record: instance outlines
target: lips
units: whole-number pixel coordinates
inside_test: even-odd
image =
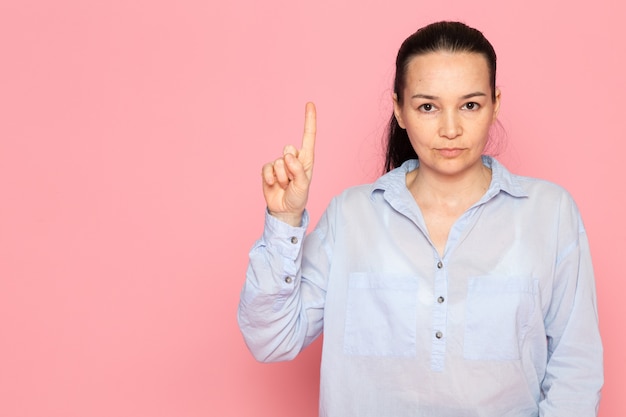
[[[440,153],[440,155],[446,158],[453,158],[460,155],[463,151],[463,149],[459,148],[441,148],[436,150]]]

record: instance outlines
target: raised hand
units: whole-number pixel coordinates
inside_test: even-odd
[[[299,226],[307,201],[312,175],[314,159],[314,149],[316,133],[316,110],[313,103],[306,103],[304,132],[300,151],[290,144],[283,149],[283,155],[274,161],[264,165],[262,171],[263,191],[269,213],[278,219],[294,226]]]

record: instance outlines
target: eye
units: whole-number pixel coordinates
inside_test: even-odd
[[[468,102],[462,106],[462,109],[471,110],[477,110],[481,107],[480,106],[478,103],[474,102]]]
[[[430,103],[426,103],[419,106],[418,109],[419,110],[426,113],[433,112],[435,109],[434,105],[433,105]]]

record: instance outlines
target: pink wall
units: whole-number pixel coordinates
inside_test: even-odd
[[[206,1],[116,0],[2,0],[0,7],[0,415],[4,417],[77,416],[316,416],[319,341],[292,363],[258,365],[247,352],[236,325],[235,313],[249,249],[261,230],[264,205],[260,189],[260,166],[280,152],[286,141],[299,143],[304,101],[317,101],[319,124],[316,174],[309,209],[316,220],[331,197],[348,185],[373,180],[381,165],[380,137],[390,110],[389,89],[395,52],[403,38],[423,24],[440,19],[460,19],[483,30],[499,52],[500,86],[503,92],[502,122],[509,136],[502,160],[515,172],[552,179],[568,188],[579,202],[589,233],[596,267],[602,330],[606,347],[606,386],[600,416],[626,416],[623,389],[626,383],[624,317],[626,222],[623,213],[625,136],[624,119],[626,27],[616,1],[568,2],[566,9],[541,0],[509,2],[491,0],[424,2],[401,0],[390,2],[366,0],[301,2],[274,0]]]

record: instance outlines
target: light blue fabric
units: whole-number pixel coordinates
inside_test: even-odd
[[[405,184],[405,174],[419,166],[413,159],[370,184],[351,188],[332,200],[315,229],[305,237],[309,217],[305,214],[302,227],[293,228],[266,214],[264,234],[250,251],[250,261],[238,311],[239,324],[249,349],[259,361],[290,360],[324,331],[320,392],[320,415],[327,417],[388,417],[421,416],[450,417],[596,417],[603,377],[602,347],[599,335],[594,278],[586,234],[575,203],[567,192],[550,182],[513,175],[494,159],[483,156],[483,163],[492,169],[492,182],[486,194],[453,225],[442,258],[431,243],[420,210]]]

